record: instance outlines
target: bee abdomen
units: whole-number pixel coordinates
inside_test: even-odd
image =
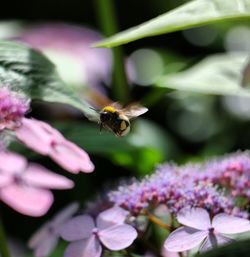
[[[130,122],[127,120],[121,119],[123,120],[120,120],[119,126],[119,130],[117,132],[119,133],[116,133],[120,136],[125,136],[130,130]]]

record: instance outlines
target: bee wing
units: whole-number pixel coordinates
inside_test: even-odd
[[[91,115],[85,115],[89,121],[96,122],[94,123],[99,123],[100,121],[100,115],[98,113],[94,113]]]
[[[118,102],[114,102],[111,104],[109,105],[112,106],[117,109],[120,110],[122,110],[123,109],[121,104],[118,103]],[[126,108],[125,107],[125,109],[126,109]]]
[[[141,104],[132,104],[126,107],[127,108],[122,109],[123,114],[126,115],[129,119],[137,117],[147,112],[148,110],[149,109],[145,107],[140,105]]]
[[[100,112],[99,110],[91,106],[89,106],[89,110],[88,112],[84,114],[87,119],[94,122],[99,123],[100,121],[100,116],[99,112]]]

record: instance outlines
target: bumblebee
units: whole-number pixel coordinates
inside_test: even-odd
[[[114,104],[106,106],[99,111],[100,119],[99,124],[100,122],[100,131],[104,128],[110,130],[116,135],[120,137],[128,134],[130,130],[130,119],[137,117],[143,114],[148,111],[148,109],[138,104],[132,104],[124,108],[121,108],[119,104],[115,103]]]

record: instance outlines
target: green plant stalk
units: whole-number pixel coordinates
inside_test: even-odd
[[[11,257],[11,256],[8,246],[6,237],[3,225],[1,218],[0,219],[0,255],[3,257]]]
[[[112,92],[114,99],[122,103],[127,103],[129,100],[129,89],[125,70],[124,63],[124,59],[123,52],[121,47],[116,47],[112,49],[114,62],[113,67],[113,73]],[[100,28],[104,34],[104,35],[108,37],[118,32],[118,26],[116,14],[113,0],[95,0],[97,16]]]

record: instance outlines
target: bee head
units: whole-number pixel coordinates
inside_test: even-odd
[[[111,120],[113,116],[113,114],[109,112],[101,111],[100,114],[100,118],[101,122],[106,122]]]
[[[100,112],[100,118],[101,122],[104,122],[111,121],[114,116],[115,112],[116,114],[116,109],[111,106],[106,106],[108,107],[104,107]]]

